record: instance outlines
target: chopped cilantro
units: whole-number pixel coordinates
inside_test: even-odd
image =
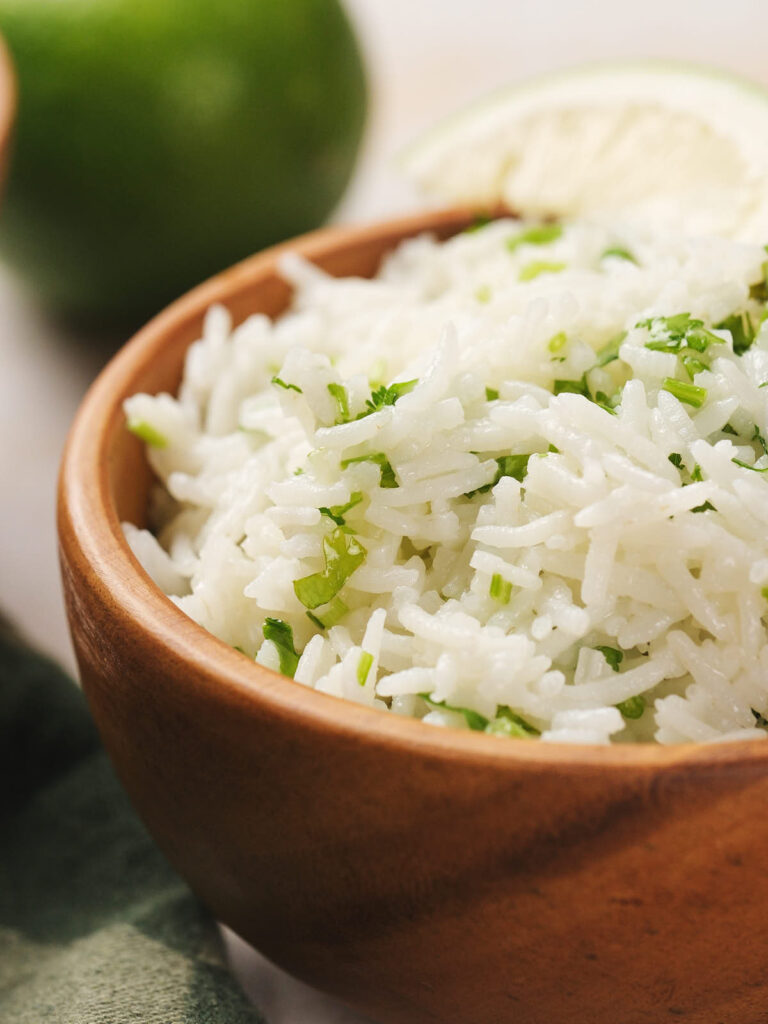
[[[144,421],[129,420],[127,424],[128,430],[151,447],[162,449],[168,446],[168,439],[148,422]]]
[[[755,472],[760,473],[764,473],[768,472],[768,466],[761,468],[751,465],[736,458],[732,458],[731,461],[736,465],[742,468]]]
[[[624,718],[631,719],[639,719],[642,715],[646,706],[646,702],[643,695],[637,695],[624,700],[615,706],[620,712]]]
[[[552,336],[547,343],[548,351],[554,354],[559,352],[567,345],[567,336],[566,332],[561,331]]]
[[[316,609],[316,614],[311,611],[306,612],[308,618],[317,626],[321,629],[325,629],[330,628],[338,623],[349,610],[346,604],[337,596],[332,599],[326,606]]]
[[[388,406],[394,405],[399,398],[411,392],[418,383],[418,378],[403,382],[397,382],[388,386],[382,385],[373,391],[370,399],[366,401],[367,410],[357,418],[361,418]]]
[[[302,389],[298,386],[294,384],[286,382],[276,375],[271,378],[271,383],[283,389],[295,391],[299,393],[303,393]]]
[[[489,723],[487,718],[474,710],[448,704],[444,701],[435,701],[429,694],[423,693],[418,695],[432,708],[454,712],[463,715],[468,726],[471,730],[478,731],[484,731]]]
[[[621,332],[596,353],[597,357],[596,367],[602,367],[619,358],[619,350],[626,336],[626,332]]]
[[[733,340],[733,352],[739,356],[749,349],[753,343],[757,333],[749,314],[745,311],[740,313],[734,313],[717,325],[717,329],[729,330]]]
[[[619,246],[615,246],[605,249],[601,255],[601,260],[612,257],[633,263],[637,265],[638,262],[635,256],[626,248]]]
[[[706,389],[693,384],[679,381],[673,378],[667,377],[664,381],[662,389],[673,395],[681,402],[696,408],[700,408],[706,399],[707,395]]]
[[[362,502],[363,498],[362,492],[356,491],[350,495],[350,501],[343,505],[328,507],[320,507],[319,512],[324,515],[333,520],[338,526],[342,527],[346,526],[344,517],[347,512]]]
[[[556,396],[565,393],[570,393],[579,394],[590,399],[592,399],[587,385],[585,373],[579,381],[567,380],[555,380],[553,384],[553,391]]]
[[[499,397],[499,392],[497,389],[486,387],[485,390],[486,401],[496,401]]]
[[[587,381],[587,372],[578,381],[570,380],[554,380],[553,385],[553,392],[556,396],[565,393],[571,393],[581,395],[611,414],[616,415],[614,405],[618,403],[620,395],[618,394],[612,398],[602,391],[597,391],[593,396]]]
[[[595,395],[591,400],[597,405],[612,415],[616,415],[616,411],[613,407],[611,398],[606,393],[598,390]]]
[[[509,581],[505,580],[501,574],[496,573],[492,576],[489,593],[492,598],[502,604],[508,604],[511,596],[512,589],[512,585]]]
[[[506,246],[509,251],[513,252],[522,245],[547,245],[559,239],[562,235],[562,225],[555,223],[546,223],[532,226],[506,241]]]
[[[723,340],[705,328],[702,320],[692,319],[689,313],[682,313],[669,317],[655,317],[638,322],[635,327],[647,329],[652,337],[645,347],[651,350],[678,353],[684,346],[700,353],[705,351],[712,343],[722,344]]]
[[[374,453],[374,454],[359,456],[341,461],[341,468],[344,469],[353,464],[364,462],[371,462],[379,466],[381,470],[380,486],[383,488],[396,488],[398,485],[394,471],[391,465],[383,453]]]
[[[495,460],[497,464],[497,470],[493,480],[489,483],[464,494],[466,498],[471,498],[480,493],[487,493],[504,477],[512,477],[521,482],[526,475],[530,454],[501,456]]]
[[[701,482],[703,479],[703,477],[700,465],[697,462],[691,472],[691,478],[692,482]]]
[[[338,383],[332,382],[327,385],[327,389],[336,402],[338,410],[337,424],[349,422],[349,405],[348,394],[346,388]]]
[[[498,706],[496,717],[488,723],[484,730],[487,734],[511,738],[519,738],[524,739],[539,736],[541,732],[507,706]]]
[[[696,356],[686,354],[681,357],[682,363],[691,380],[693,380],[696,374],[705,370],[709,369],[708,365]]]
[[[755,719],[755,726],[762,728],[768,728],[768,719],[754,708],[750,708],[751,712]]]
[[[691,511],[694,513],[700,513],[708,511],[717,511],[714,505],[707,501],[701,505],[692,508]]]
[[[366,682],[373,663],[373,655],[366,651],[362,651],[358,662],[357,671],[357,680],[360,686],[364,686]]]
[[[293,585],[297,597],[306,608],[313,609],[331,602],[357,568],[365,561],[366,549],[355,539],[344,532],[340,527],[336,527],[332,532],[323,538],[323,549],[325,560],[325,569],[295,581]]]
[[[762,263],[762,280],[752,285],[750,289],[750,298],[755,301],[763,303],[768,302],[768,261]],[[768,245],[765,249],[768,253]]]
[[[295,648],[292,628],[288,624],[281,620],[273,618],[266,618],[263,627],[263,633],[265,640],[271,641],[277,649],[279,657],[280,671],[285,675],[293,678],[299,661],[299,655]]]
[[[761,594],[764,599],[768,600],[768,586],[764,586],[761,590]]]
[[[563,271],[567,266],[564,262],[541,261],[532,261],[524,266],[520,271],[518,277],[521,282],[528,282],[543,274],[552,273],[558,273]]]
[[[679,469],[683,468],[683,462],[682,455],[678,453],[673,453],[668,456],[668,460],[677,468]]]
[[[621,663],[624,656],[623,651],[609,646],[598,646],[594,649],[601,653],[610,667],[615,672],[619,672]]]

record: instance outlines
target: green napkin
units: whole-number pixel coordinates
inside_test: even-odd
[[[137,819],[114,776],[79,691],[55,665],[29,650],[0,618],[0,966],[0,1020],[5,1024],[125,1024],[262,1024],[227,970],[216,925],[165,861]]]

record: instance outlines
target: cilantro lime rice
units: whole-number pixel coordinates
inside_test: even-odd
[[[126,539],[150,576],[185,613],[246,656],[320,691],[437,725],[477,730],[505,738],[594,743],[652,740],[664,743],[766,737],[768,702],[768,353],[766,252],[759,246],[581,224],[528,224],[501,219],[440,243],[427,236],[405,242],[386,260],[376,280],[333,279],[295,256],[285,257],[280,271],[295,287],[293,305],[276,323],[258,314],[233,330],[226,310],[211,308],[202,339],[190,348],[178,397],[137,395],[125,402],[129,427],[144,440],[159,483],[151,506],[153,533],[125,524]]]

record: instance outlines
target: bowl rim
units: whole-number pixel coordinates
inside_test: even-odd
[[[17,109],[18,93],[17,78],[10,52],[1,34],[0,36],[0,157],[4,157],[6,148],[9,144]]]
[[[255,704],[274,715],[300,719],[305,728],[329,731],[348,740],[400,748],[404,753],[479,766],[493,764],[523,770],[561,772],[607,770],[656,773],[692,765],[710,766],[768,761],[768,742],[760,740],[664,745],[649,742],[601,745],[524,742],[510,743],[469,730],[432,727],[410,717],[388,714],[308,687],[252,662],[188,617],[154,584],[133,555],[124,538],[110,492],[105,443],[122,415],[122,396],[133,393],[129,383],[163,346],[165,336],[197,318],[214,302],[223,302],[241,287],[273,272],[278,258],[287,251],[297,252],[310,260],[337,249],[386,234],[401,236],[471,223],[477,211],[452,208],[379,221],[361,226],[324,228],[263,251],[214,276],[172,303],[133,336],[106,365],[89,389],[72,424],[62,458],[58,489],[58,528],[60,549],[89,570],[89,584],[116,614],[129,617],[134,627],[191,666],[187,685],[213,689],[222,699],[246,708]]]

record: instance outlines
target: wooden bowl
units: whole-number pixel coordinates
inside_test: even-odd
[[[10,56],[1,36],[0,38],[0,188],[4,182],[8,161],[8,154],[16,108],[17,93],[15,76]]]
[[[446,237],[468,224],[468,214],[449,211],[371,227],[322,231],[252,258],[196,289],[148,324],[111,362],[86,397],[68,440],[60,481],[59,526],[62,571],[71,631],[87,697],[117,771],[141,816],[169,859],[214,913],[286,970],[388,1024],[651,1024],[679,1018],[702,1024],[758,1024],[768,1004],[768,743],[749,742],[714,745],[579,747],[501,740],[470,732],[438,729],[318,693],[252,663],[185,617],[147,578],[122,539],[119,520],[143,521],[151,478],[139,442],[126,431],[120,404],[134,391],[175,391],[187,346],[199,336],[204,312],[212,302],[225,302],[238,322],[255,310],[277,315],[290,297],[275,269],[276,257],[289,247],[333,273],[370,275],[397,241],[427,229]]]

